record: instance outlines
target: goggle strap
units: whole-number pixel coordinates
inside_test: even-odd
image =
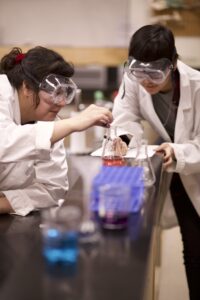
[[[54,88],[56,88],[56,86],[51,82],[47,79],[46,78],[46,82],[51,86]]]
[[[23,65],[23,61],[21,61],[21,66],[22,70],[26,77],[27,77],[37,84],[39,87],[40,83],[34,76],[33,76],[28,72],[26,70]]]

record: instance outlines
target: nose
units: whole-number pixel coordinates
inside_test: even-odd
[[[148,85],[151,83],[152,83],[148,78],[144,78],[146,79],[143,79],[141,83],[143,83],[141,84],[145,86]]]
[[[67,104],[66,103],[64,98],[58,102],[57,105],[57,106],[62,107],[63,107]]]
[[[145,86],[151,84],[152,84],[152,82],[151,78],[148,74],[144,74],[143,79],[142,77],[140,83]]]

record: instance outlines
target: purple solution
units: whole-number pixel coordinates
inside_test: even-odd
[[[128,213],[118,212],[106,212],[105,215],[100,217],[101,223],[103,228],[108,229],[113,229],[111,230],[119,229],[123,229],[127,227],[128,223]]]

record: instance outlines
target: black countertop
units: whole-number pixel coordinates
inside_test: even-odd
[[[41,224],[40,212],[35,212],[26,217],[0,215],[0,300],[62,300],[66,299],[75,300],[136,300],[143,299],[145,286],[146,282],[151,240],[157,212],[158,202],[158,189],[160,177],[161,161],[159,157],[154,156],[152,161],[155,171],[157,180],[155,186],[148,190],[148,198],[144,207],[140,212],[132,215],[130,219],[128,230],[119,232],[110,232],[102,231],[99,243],[80,246],[79,258],[76,272],[73,276],[61,270],[57,271],[48,269],[42,257],[42,239],[39,225]],[[88,156],[72,156],[69,161],[69,176],[71,187],[66,203],[75,203],[82,207],[85,214],[87,214],[87,205],[89,198],[90,183],[98,168],[100,161],[96,158]]]

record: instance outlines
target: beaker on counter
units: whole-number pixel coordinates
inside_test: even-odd
[[[126,228],[128,225],[128,218],[130,214],[131,200],[131,189],[129,185],[116,183],[112,182],[114,183],[107,184],[100,186],[99,191],[99,199],[98,214],[100,218],[102,227],[106,229],[113,229],[113,230]]]
[[[102,155],[103,165],[106,166],[122,166],[126,165],[126,162],[122,154],[122,150],[120,144],[121,139],[117,136],[117,127],[113,126],[110,126],[112,127],[106,129],[106,132],[104,137]]]

